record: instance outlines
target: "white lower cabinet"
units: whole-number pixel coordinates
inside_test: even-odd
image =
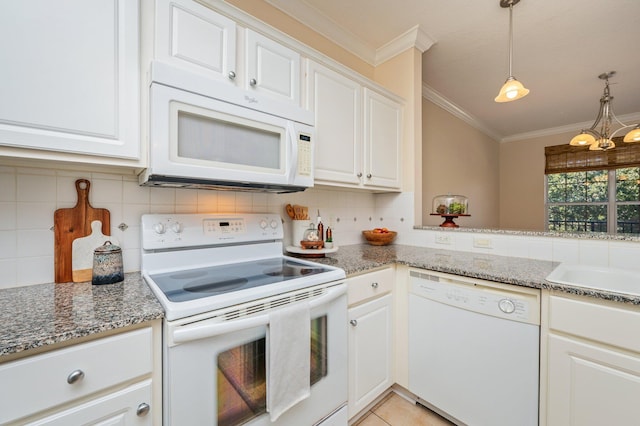
[[[349,308],[349,398],[348,409],[350,418],[357,414],[371,403],[394,383],[393,374],[393,300],[390,292],[393,284],[393,269],[384,270],[362,275],[348,280],[349,290],[349,302],[354,304]],[[370,288],[370,294],[365,293],[362,288]],[[357,294],[359,298],[353,297],[352,294]]]
[[[69,425],[78,424],[123,425],[151,425],[161,422],[161,405],[160,321],[156,321],[153,326],[133,330],[0,364],[0,424]]]
[[[548,426],[583,425],[635,425],[639,423],[637,404],[640,398],[640,311],[637,307],[600,301],[594,298],[569,297],[550,295],[548,299],[548,331],[546,341],[546,357],[542,357],[546,383],[546,397],[543,391],[545,417],[541,416]]]

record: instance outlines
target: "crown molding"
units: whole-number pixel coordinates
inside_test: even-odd
[[[420,26],[416,25],[399,36],[377,49],[375,55],[375,66],[376,66],[407,50],[414,47],[423,53],[436,43],[435,39],[422,30]]]
[[[286,0],[265,0],[265,1],[289,16],[305,25],[311,29],[355,55],[370,65],[375,65],[375,49],[363,42],[353,34],[347,31],[321,12],[310,6],[305,1],[297,1],[293,2]]]
[[[550,128],[544,129],[512,135],[500,139],[500,143],[505,143],[529,139],[554,135],[563,133],[574,132],[578,132],[584,129],[590,128],[594,121],[589,121],[587,122],[576,123]],[[621,122],[637,124],[636,123],[640,122],[640,112],[638,113],[632,113],[620,116],[616,116]]]
[[[446,98],[434,89],[423,83],[422,88],[422,96],[426,99],[437,105],[453,115],[496,141],[501,141],[503,136],[489,128],[480,121]]]

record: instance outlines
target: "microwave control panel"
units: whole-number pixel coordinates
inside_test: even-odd
[[[298,156],[297,169],[298,175],[311,176],[313,164],[313,158],[312,160],[313,150],[311,136],[308,134],[303,133],[299,133],[298,138]]]

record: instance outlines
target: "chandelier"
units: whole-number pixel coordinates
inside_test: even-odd
[[[516,100],[525,96],[529,93],[529,89],[525,88],[522,83],[517,80],[513,75],[512,70],[513,46],[513,6],[519,3],[520,0],[500,0],[500,6],[504,8],[509,8],[509,75],[503,86],[501,88],[498,95],[494,100],[497,102],[508,102]]]
[[[575,146],[589,146],[589,150],[606,150],[615,148],[615,144],[612,139],[618,131],[631,127],[635,127],[627,133],[622,141],[627,142],[640,142],[640,124],[634,124],[626,125],[617,118],[613,112],[611,103],[614,98],[610,95],[609,82],[609,78],[616,74],[615,70],[598,75],[599,78],[605,81],[605,86],[603,94],[600,100],[600,106],[597,117],[592,126],[588,129],[584,129],[570,141],[570,145]],[[611,128],[614,123],[622,126],[611,134]],[[600,123],[600,129],[596,129]]]

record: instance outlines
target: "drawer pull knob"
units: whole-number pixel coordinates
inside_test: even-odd
[[[373,282],[371,285],[371,287],[375,289],[378,288],[379,284],[377,282]]]
[[[231,80],[234,80],[236,77],[236,73],[234,71],[230,71],[228,74],[228,78]]]
[[[249,82],[252,87],[257,85],[257,80],[255,78],[251,78]]]
[[[79,381],[84,378],[84,374],[85,375],[83,371],[79,369],[77,369],[70,373],[67,378],[67,381],[69,384],[73,384]]]
[[[355,327],[356,325],[357,327],[357,320],[353,319],[354,320],[350,320],[350,324]]]
[[[137,407],[136,414],[137,416],[142,417],[148,414],[150,410],[150,405],[146,403],[142,403]]]

